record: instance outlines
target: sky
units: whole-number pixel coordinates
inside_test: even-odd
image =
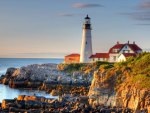
[[[93,53],[100,52],[108,52],[109,48],[113,46],[118,41],[121,43],[125,43],[129,40],[131,43],[135,41],[137,45],[144,49],[150,49],[150,0],[0,0],[0,58],[62,58],[66,55],[72,53],[80,53],[81,44],[82,36],[82,25],[84,21],[85,16],[88,14],[91,19],[92,27],[92,37]]]

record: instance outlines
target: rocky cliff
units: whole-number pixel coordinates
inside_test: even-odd
[[[32,86],[32,88],[33,88],[42,84],[43,83],[49,84],[47,83],[54,84],[79,84],[90,83],[91,81],[92,76],[84,75],[83,72],[79,72],[75,71],[72,73],[71,73],[61,70],[58,69],[56,64],[42,64],[40,65],[36,64],[32,64],[34,65],[30,65],[19,68],[8,68],[6,74],[4,75],[0,78],[0,82],[11,87],[19,87],[23,86],[28,87]],[[82,77],[85,76],[87,77]]]
[[[33,88],[40,85],[44,87],[43,83],[50,84],[90,84],[93,76],[93,72],[98,68],[101,63],[90,63],[88,64],[49,64],[40,64],[42,65],[36,64],[30,65],[19,68],[8,68],[6,74],[0,77],[0,83],[2,83],[11,87],[29,87],[29,89],[32,85],[32,89]]]
[[[135,58],[131,57],[125,62],[118,63],[114,64],[114,67],[108,68],[104,66],[100,66],[100,68],[94,73],[94,77],[91,84],[89,92],[89,102],[92,106],[99,105],[119,106],[124,108],[128,108],[138,113],[143,110],[148,111],[148,113],[150,113],[150,64],[150,53],[142,53],[144,54],[140,54]]]
[[[62,64],[59,65],[55,64],[40,64],[42,65],[36,64],[32,64],[34,65],[30,65],[19,68],[8,68],[6,74],[1,76],[0,79],[0,83],[7,85],[12,88],[19,88],[36,89],[43,90],[54,95],[72,94],[79,95],[87,95],[92,78],[92,74],[90,73],[85,74],[83,71],[74,71],[72,72],[64,70],[61,67]],[[71,66],[72,64],[67,65],[67,66]],[[66,66],[64,63],[63,66]],[[74,69],[75,69],[75,67],[71,68]]]

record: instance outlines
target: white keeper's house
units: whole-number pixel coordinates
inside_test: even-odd
[[[129,40],[128,42],[124,44],[120,44],[119,42],[112,47],[110,48],[108,53],[97,53],[90,56],[90,62],[101,61],[116,62],[126,61],[127,58],[131,56],[136,56],[137,54],[142,52],[142,49],[136,44],[134,43],[136,42],[130,43],[129,44]]]

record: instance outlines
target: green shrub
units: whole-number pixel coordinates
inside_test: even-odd
[[[106,70],[111,68],[115,66],[114,65],[110,63],[111,64],[103,64],[99,67],[105,69]]]
[[[137,75],[132,77],[132,82],[138,86],[140,88],[150,88],[150,76],[148,75],[142,74]]]
[[[95,62],[96,68],[98,68],[102,65],[106,64],[107,65],[112,64],[112,63],[100,61],[96,61],[98,62]]]
[[[139,54],[135,57],[130,57],[126,60],[128,61],[116,63],[115,62],[114,66],[116,70],[117,77],[116,80],[116,84],[117,86],[122,84],[123,83],[128,80],[130,85],[132,85],[133,82],[135,84],[140,87],[137,88],[150,88],[150,76],[149,78],[150,74],[150,53],[142,53],[140,54]],[[121,80],[122,78],[126,78],[126,80]]]

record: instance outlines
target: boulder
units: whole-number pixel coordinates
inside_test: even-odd
[[[19,69],[15,68],[11,68],[13,67],[9,68],[8,68],[6,72],[6,75],[9,76],[16,76],[14,75],[18,74]]]
[[[54,89],[53,89],[50,94],[53,96],[58,96],[59,95],[59,91]]]
[[[25,100],[23,99],[27,96],[23,95],[18,95],[17,101],[18,100]]]
[[[2,84],[7,85],[9,84],[9,80],[11,80],[7,77],[2,79]]]
[[[10,103],[11,105],[14,104],[15,100],[9,99],[5,99],[3,100],[2,101],[1,108],[4,109],[8,109],[10,107]]]

